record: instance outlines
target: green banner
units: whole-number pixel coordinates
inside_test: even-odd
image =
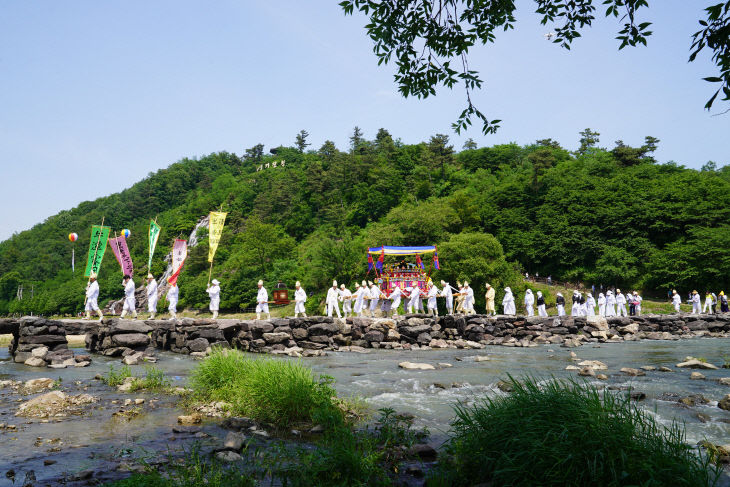
[[[149,251],[148,268],[148,272],[152,272],[151,271],[152,258],[156,247],[157,242],[161,229],[154,221],[150,220],[149,231]]]
[[[110,227],[94,225],[91,232],[91,239],[86,269],[84,276],[89,277],[92,272],[98,275],[102,260],[107,244],[108,237],[110,232]]]

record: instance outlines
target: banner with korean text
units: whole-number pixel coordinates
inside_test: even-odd
[[[113,252],[121,268],[123,274],[128,275],[131,277],[133,272],[133,265],[131,256],[126,242],[126,238],[122,235],[114,238],[110,238],[109,241]]]
[[[84,276],[88,278],[93,273],[98,275],[98,274],[107,244],[107,240],[110,232],[110,227],[98,225],[93,225],[91,232],[91,239],[85,272]]]
[[[179,275],[182,269],[187,256],[187,244],[186,240],[176,239],[173,246],[172,257],[172,273],[168,280],[169,284],[176,284]]]

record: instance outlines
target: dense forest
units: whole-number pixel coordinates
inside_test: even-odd
[[[254,304],[257,279],[292,285],[298,279],[313,297],[308,304],[313,309],[333,278],[351,286],[366,276],[366,246],[395,245],[438,245],[442,270],[433,272],[436,279],[469,279],[482,301],[484,282],[522,289],[519,274],[527,272],[569,281],[639,288],[649,295],[665,295],[667,289],[730,289],[730,167],[709,162],[699,171],[671,162],[660,164],[651,156],[659,141],[649,136],[641,147],[631,147],[618,140],[613,148],[599,147],[599,134],[589,129],[580,133],[580,148],[572,153],[548,138],[526,146],[507,144],[480,148],[470,139],[459,152],[450,144],[448,136],[439,134],[420,144],[403,144],[382,128],[371,141],[356,127],[345,151],[328,141],[315,151],[308,146],[306,130],[298,134],[292,147],[277,147],[266,153],[260,143],[239,155],[224,152],[179,161],[119,193],[80,204],[0,243],[0,313],[75,313],[83,308],[84,268],[91,227],[102,220],[115,231],[130,228],[129,246],[135,263],[137,284],[147,272],[147,222],[155,216],[162,229],[151,273],[161,275],[174,238],[187,235],[211,209],[229,212],[212,273],[222,282],[222,308],[235,312]],[[203,228],[180,276],[180,305],[195,308],[207,305],[207,234]],[[120,269],[109,248],[100,271],[101,303],[122,296]],[[76,250],[77,273],[70,272],[71,246]],[[19,284],[25,289],[22,302],[15,298]],[[76,231],[80,239],[73,245],[66,237]]]

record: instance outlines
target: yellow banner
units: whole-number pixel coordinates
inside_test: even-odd
[[[213,258],[219,244],[225,220],[227,213],[223,212],[211,212],[209,220],[209,253],[208,262],[213,263]]]

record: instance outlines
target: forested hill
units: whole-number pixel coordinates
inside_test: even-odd
[[[300,136],[299,147],[280,147],[266,154],[260,144],[246,151],[244,156],[220,152],[198,159],[184,159],[117,194],[80,204],[0,243],[0,312],[70,313],[83,307],[83,271],[92,225],[103,221],[115,231],[128,227],[137,283],[146,272],[148,219],[157,217],[162,231],[151,272],[159,276],[167,266],[162,260],[176,237],[189,234],[197,222],[210,211],[221,208],[229,213],[213,272],[222,282],[222,307],[234,311],[253,304],[257,280],[293,282],[300,279],[309,292],[323,292],[333,278],[353,286],[366,274],[365,246],[438,244],[443,270],[434,272],[435,279],[471,279],[476,288],[485,282],[518,284],[518,271],[565,280],[640,288],[648,294],[665,294],[668,287],[726,290],[730,287],[730,165],[718,169],[710,162],[699,172],[674,163],[658,164],[651,156],[658,142],[650,136],[642,147],[629,147],[620,142],[612,149],[597,148],[595,133],[585,130],[578,153],[571,153],[549,139],[524,147],[512,144],[478,148],[472,143],[458,153],[441,134],[421,144],[403,145],[381,128],[374,141],[364,140],[357,129],[346,152],[327,142],[318,150],[307,150],[305,138]],[[202,243],[192,250],[180,279],[181,306],[203,307],[208,301],[204,291],[208,275],[206,234],[199,234]],[[101,303],[121,295],[119,266],[108,248],[100,274]],[[71,273],[69,232],[77,232],[75,275]],[[14,299],[19,283],[25,288],[23,301]]]

